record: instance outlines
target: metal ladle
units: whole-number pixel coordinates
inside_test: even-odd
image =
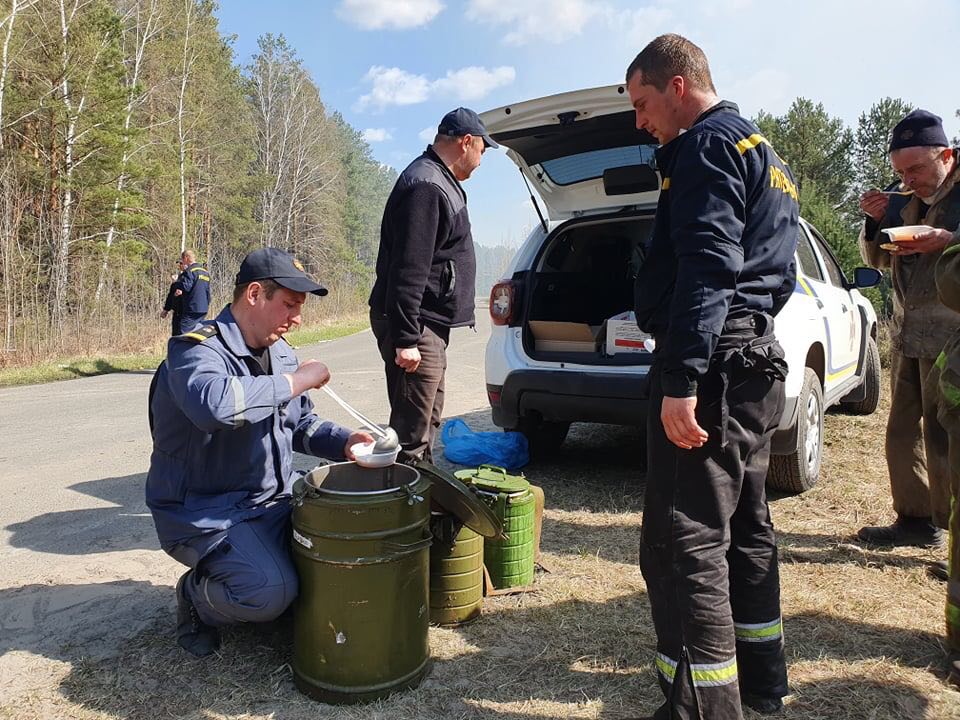
[[[372,454],[382,454],[395,452],[400,447],[398,435],[392,427],[378,425],[363,415],[344,400],[334,391],[327,384],[320,388],[353,417],[369,429],[377,438]]]

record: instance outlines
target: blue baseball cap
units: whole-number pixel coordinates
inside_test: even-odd
[[[489,135],[485,127],[476,112],[468,108],[460,107],[444,115],[438,127],[438,134],[454,137],[461,137],[468,134],[482,137],[486,147],[498,148],[499,146]]]
[[[253,281],[269,279],[290,290],[297,292],[311,293],[320,296],[328,295],[327,289],[307,274],[302,263],[291,254],[276,248],[267,247],[252,251],[243,260],[235,280],[235,286],[243,285]]]

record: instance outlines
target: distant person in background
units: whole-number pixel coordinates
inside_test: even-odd
[[[927,225],[952,232],[960,225],[960,180],[956,150],[950,148],[939,116],[918,108],[907,115],[893,128],[889,148],[890,163],[901,181],[886,191],[870,190],[861,197],[860,206],[866,216],[861,236],[861,250],[864,260],[875,268],[890,269],[894,294],[891,327],[891,405],[886,431],[885,449],[896,521],[887,526],[861,528],[858,538],[874,545],[934,547],[942,545],[950,514],[950,492],[947,434],[937,417],[937,388],[927,380],[935,361],[954,330],[960,325],[960,314],[938,302],[934,269],[950,234],[928,233],[891,251],[880,246],[890,240],[881,230],[894,226]],[[931,574],[943,580],[946,576],[945,562],[932,565]]]
[[[210,298],[210,275],[208,270],[196,261],[194,250],[184,250],[178,263],[181,270],[180,274],[170,287],[161,317],[166,319],[168,312],[173,311],[173,321],[172,334],[177,335],[185,333],[196,328],[205,317],[209,308]]]
[[[181,303],[182,290],[178,289],[177,281],[184,268],[182,255],[176,263],[179,272],[171,276],[172,281],[168,291],[160,317],[164,320],[171,312],[171,335],[174,336],[181,334],[181,314],[182,301]]]
[[[401,173],[386,203],[381,226],[381,237],[376,266],[376,281],[369,300],[371,324],[384,364],[391,411],[389,425],[396,430],[403,450],[429,461],[443,409],[446,353],[451,327],[473,326],[476,262],[465,193],[460,183],[471,176],[487,147],[497,147],[475,112],[461,107],[446,114],[440,123],[433,143]]]

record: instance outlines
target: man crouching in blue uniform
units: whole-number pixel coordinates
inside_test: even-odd
[[[636,317],[641,328],[655,337],[656,350],[649,376],[648,462],[640,552],[657,638],[656,666],[665,698],[655,720],[742,720],[742,702],[762,713],[778,712],[788,691],[781,620],[777,550],[764,488],[772,435],[783,411],[786,364],[773,332],[773,319],[789,298],[796,283],[794,256],[798,234],[798,199],[791,173],[753,123],[741,117],[736,106],[717,97],[703,50],[676,34],[655,38],[628,67],[626,81],[638,128],[652,133],[661,144],[656,157],[662,180],[652,238],[636,280]]]
[[[299,324],[307,293],[323,296],[328,290],[307,275],[301,263],[289,254],[271,247],[250,252],[241,264],[232,301],[215,319],[169,341],[167,358],[156,373],[150,392],[150,420],[154,445],[146,485],[146,503],[152,512],[162,550],[190,568],[177,582],[177,643],[196,656],[206,656],[219,647],[219,626],[243,622],[265,622],[277,618],[297,595],[298,581],[289,551],[293,451],[339,460],[353,458],[349,449],[354,443],[373,441],[372,437],[317,418],[307,391],[321,387],[331,379],[326,365],[312,359],[299,363],[291,347],[281,337]]]

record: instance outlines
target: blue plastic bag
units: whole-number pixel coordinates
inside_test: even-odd
[[[462,419],[454,418],[447,421],[442,428],[442,439],[444,446],[444,455],[449,462],[476,467],[486,463],[508,469],[515,469],[525,466],[529,461],[529,449],[526,437],[518,432],[474,432]]]

